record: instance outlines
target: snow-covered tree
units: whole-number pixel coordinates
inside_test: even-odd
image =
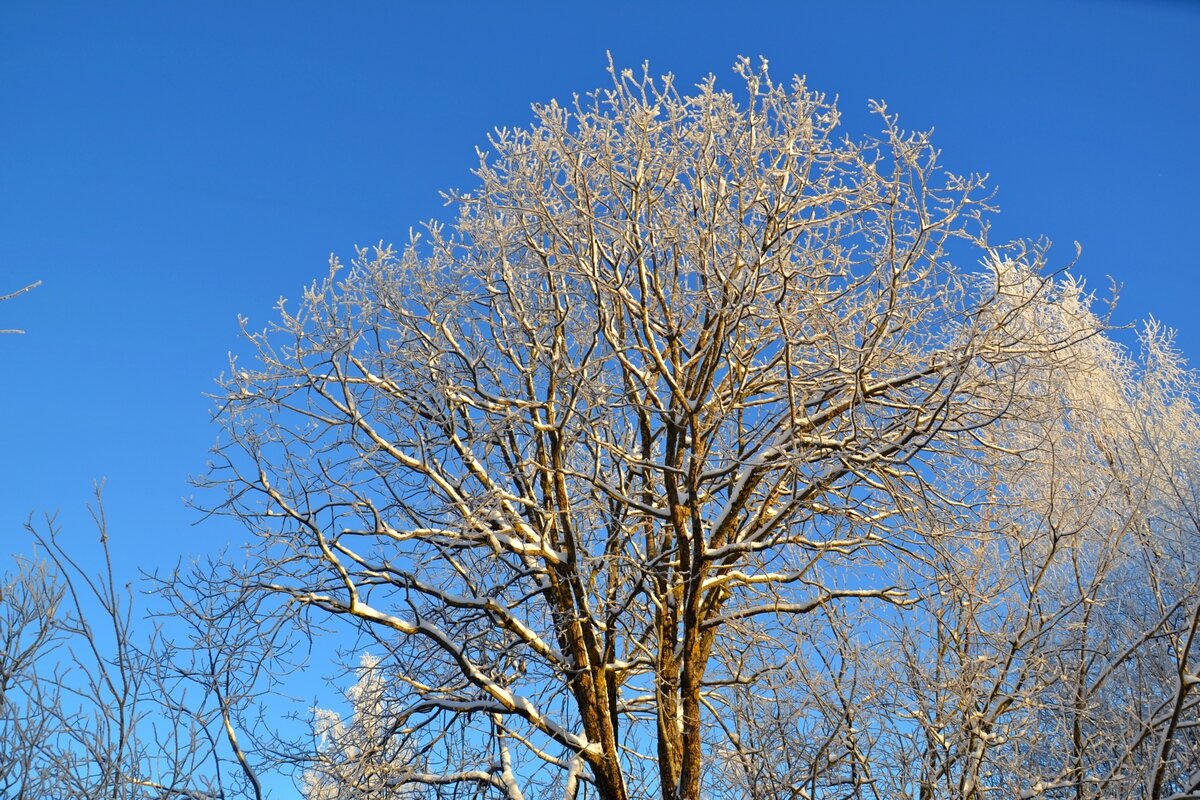
[[[1194,796],[1200,790],[1196,637],[1200,612],[1199,515],[1200,418],[1195,377],[1185,370],[1160,326],[1145,330],[1140,361],[1101,336],[1076,344],[1059,355],[1060,367],[1040,378],[1023,413],[990,427],[977,463],[939,481],[964,501],[951,526],[939,511],[946,534],[930,544],[923,559],[907,563],[921,597],[912,607],[889,614],[872,613],[804,628],[793,647],[805,656],[741,690],[734,720],[740,746],[727,754],[725,779],[751,797],[822,796],[941,797],[1153,798]]]
[[[305,772],[303,783],[305,800],[341,800],[345,798],[399,798],[413,795],[402,790],[405,776],[414,769],[412,753],[389,751],[388,745],[401,737],[390,735],[386,684],[379,665],[379,659],[363,653],[356,683],[345,693],[350,711],[347,720],[331,709],[314,708],[314,738],[317,742],[313,765]]]
[[[348,624],[383,656],[366,670],[358,705],[372,712],[323,731],[370,778],[360,797],[380,791],[373,769],[419,753],[420,768],[403,773],[403,788],[497,797],[697,798],[706,796],[979,796],[1002,780],[992,768],[1022,763],[1003,790],[1035,792],[1089,773],[1033,746],[1100,702],[1094,663],[1066,657],[1091,652],[1089,619],[1118,557],[1140,540],[1121,534],[1143,500],[1126,498],[1088,441],[1091,407],[1069,405],[1094,374],[1109,399],[1127,397],[1086,292],[1049,271],[1042,243],[988,241],[989,196],[980,177],[948,173],[926,134],[905,132],[880,104],[881,136],[856,140],[840,134],[837,108],[798,79],[783,84],[743,59],[737,97],[708,79],[689,94],[666,78],[614,71],[612,86],[571,103],[539,105],[529,129],[497,131],[480,159],[474,187],[448,195],[459,217],[398,250],[383,245],[331,270],[265,332],[249,334],[258,363],[233,363],[219,417],[225,432],[210,479],[228,492],[220,510],[243,520],[261,544],[251,585]],[[1183,660],[1177,688],[1146,704],[1140,741],[1172,741],[1191,717],[1186,569],[1162,597],[1152,588],[1137,598],[1143,633]],[[1176,744],[1159,745],[1159,762],[1174,776],[1187,758]],[[1103,629],[1131,647],[1116,613]],[[1157,473],[1168,485],[1191,480],[1173,467]],[[1116,770],[1142,768],[1139,755],[1111,761]],[[1109,698],[1133,675],[1103,679]],[[335,791],[315,776],[309,793]]]

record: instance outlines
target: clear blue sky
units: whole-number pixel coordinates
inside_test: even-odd
[[[1154,314],[1180,330],[1184,352],[1200,358],[1196,240],[1200,206],[1200,5],[1168,2],[840,3],[315,3],[42,3],[2,0],[0,21],[0,293],[41,278],[41,289],[0,306],[0,328],[25,327],[25,337],[0,337],[0,534],[5,552],[27,549],[20,525],[29,513],[60,509],[71,541],[89,538],[84,508],[93,478],[107,478],[108,509],[122,570],[169,565],[178,555],[212,551],[238,534],[225,522],[190,526],[197,516],[181,503],[215,436],[205,394],[238,342],[237,314],[264,326],[275,302],[323,273],[330,251],[348,257],[354,244],[404,240],[409,227],[444,212],[437,190],[470,186],[474,152],[492,126],[525,124],[530,104],[604,84],[607,49],[621,67],[649,62],[689,85],[710,71],[725,79],[737,54],[767,56],[775,74],[806,73],[813,87],[839,97],[851,132],[867,133],[866,99],[883,97],[909,128],[934,127],[947,164],[956,171],[988,171],[999,191],[998,237],[1049,235],[1066,261],[1076,239],[1085,247],[1078,271],[1101,289],[1110,275],[1124,286],[1120,322]]]

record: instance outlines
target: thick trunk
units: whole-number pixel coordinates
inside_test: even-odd
[[[656,678],[657,734],[657,747],[659,778],[664,800],[675,800],[674,792],[678,786],[682,763],[683,737],[680,723],[682,711],[679,700],[679,664],[674,655],[672,647],[666,645],[673,639],[674,624],[669,628],[672,634],[671,639],[661,638]]]
[[[628,794],[620,761],[619,744],[616,737],[615,721],[607,714],[608,708],[607,698],[600,702],[594,687],[588,687],[590,701],[582,714],[589,741],[599,745],[599,754],[585,756],[593,773],[595,789],[601,800],[628,800]]]
[[[691,554],[689,575],[684,594],[684,600],[680,623],[682,638],[681,656],[675,667],[677,694],[674,698],[673,709],[675,717],[674,762],[674,780],[668,785],[664,784],[663,796],[668,800],[698,800],[700,793],[703,754],[701,717],[702,709],[702,688],[712,644],[712,636],[702,632],[702,577],[705,571],[700,567],[702,554],[697,547]],[[692,536],[697,537],[700,531],[693,531]]]
[[[614,754],[605,754],[603,768],[598,769],[596,765],[592,765],[595,789],[599,800],[628,800],[628,794],[620,765]]]
[[[684,635],[680,693],[682,739],[681,766],[675,800],[698,800],[700,796],[702,765],[701,694],[711,643],[711,636],[702,634],[700,624],[700,573],[698,569],[690,582],[683,619]]]
[[[690,674],[693,670],[685,670],[683,684],[681,688],[683,725],[681,769],[676,796],[677,800],[698,800],[700,796],[700,787],[702,758],[700,716],[700,683],[699,676]]]

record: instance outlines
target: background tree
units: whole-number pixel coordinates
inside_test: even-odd
[[[108,542],[107,526],[98,494],[93,512],[100,543],[95,553],[72,553],[63,547],[54,519],[26,526],[35,543],[37,557],[17,559],[15,571],[0,578],[0,795],[8,800],[59,798],[130,800],[211,800],[229,796],[263,797],[255,769],[239,746],[235,726],[246,700],[243,674],[221,658],[220,640],[230,640],[237,628],[205,626],[203,620],[191,620],[207,637],[192,636],[186,648],[165,636],[143,613],[131,584],[117,583]],[[168,584],[178,590],[187,584],[176,575]],[[260,619],[253,630],[265,627]]]
[[[997,250],[988,243],[983,181],[943,171],[926,135],[903,132],[881,104],[882,137],[858,141],[837,137],[838,111],[799,80],[779,85],[762,68],[740,61],[741,99],[706,81],[690,95],[670,80],[613,72],[613,86],[568,106],[538,106],[530,129],[499,131],[480,160],[477,188],[448,196],[460,213],[450,231],[434,224],[400,253],[382,246],[316,284],[266,332],[249,334],[259,363],[232,365],[219,417],[225,433],[210,479],[228,491],[222,510],[243,520],[260,540],[258,586],[342,619],[375,644],[402,689],[391,726],[414,752],[437,754],[421,782],[473,786],[482,794],[576,796],[698,798],[718,755],[745,747],[736,727],[721,724],[742,690],[768,687],[764,675],[808,674],[814,650],[773,647],[793,630],[857,624],[841,604],[906,607],[926,600],[917,581],[947,540],[976,532],[957,483],[941,480],[991,447],[985,432],[1000,423],[1020,424],[1035,377],[1099,329],[1079,288],[1044,275],[1045,247],[1019,243]],[[841,733],[833,763],[860,776],[868,752]],[[819,669],[840,680],[837,656]]]
[[[1195,681],[1196,581],[1195,466],[1200,448],[1195,385],[1160,326],[1150,325],[1143,335],[1143,357],[1136,362],[1110,340],[1098,336],[1064,350],[1029,388],[1021,414],[991,426],[977,462],[939,480],[963,500],[954,527],[927,548],[928,557],[906,563],[921,599],[908,609],[885,614],[873,608],[864,620],[806,632],[793,651],[813,653],[785,667],[779,678],[742,688],[738,740],[754,744],[728,756],[726,782],[753,797],[863,796],[868,797],[1190,797],[1198,791]]]
[[[355,682],[346,693],[350,714],[344,718],[333,710],[319,708],[314,711],[313,735],[316,741],[310,765],[303,778],[305,800],[329,800],[381,798],[414,799],[422,796],[422,779],[429,783],[432,776],[424,775],[421,756],[405,747],[404,730],[391,728],[395,715],[395,685],[380,668],[379,658],[363,653]],[[489,772],[480,772],[478,782],[484,785],[500,784],[501,778]]]

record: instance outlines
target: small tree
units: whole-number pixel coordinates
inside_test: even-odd
[[[449,230],[435,224],[403,250],[361,251],[349,269],[338,263],[265,333],[248,333],[259,363],[232,365],[219,417],[225,433],[210,478],[229,493],[221,509],[243,520],[261,542],[259,586],[346,621],[374,642],[398,688],[386,731],[427,762],[410,786],[456,784],[495,796],[564,796],[698,798],[706,781],[719,791],[717,760],[756,756],[728,717],[750,690],[765,703],[791,668],[809,692],[828,685],[790,644],[797,629],[825,636],[869,608],[900,608],[924,601],[916,579],[967,517],[954,475],[993,447],[985,432],[1000,424],[1021,425],[1039,381],[1061,365],[1057,356],[1099,331],[1079,288],[1044,275],[1045,247],[1021,242],[996,249],[988,241],[983,179],[944,171],[927,135],[905,132],[880,103],[881,138],[838,138],[838,110],[798,79],[784,85],[743,59],[741,100],[707,80],[686,95],[668,78],[613,72],[613,85],[573,104],[536,106],[530,129],[498,131],[480,158],[475,189],[448,195],[460,214]],[[854,692],[810,700],[843,721],[804,729],[838,739],[836,763],[862,780],[868,742],[852,743]],[[819,668],[835,679],[852,666],[848,652]]]

